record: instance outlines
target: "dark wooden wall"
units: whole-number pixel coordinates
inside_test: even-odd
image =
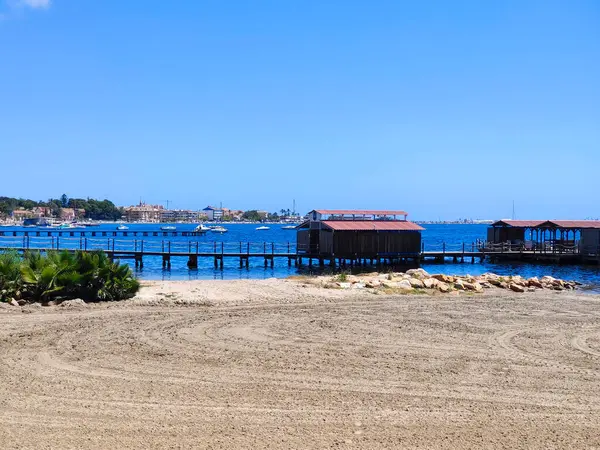
[[[421,233],[417,231],[408,232],[404,231],[337,231],[333,233],[333,252],[336,257],[377,257],[394,256],[404,254],[418,254],[421,250]]]
[[[510,241],[525,241],[525,228],[500,227],[488,229],[488,241],[495,243],[502,243]]]

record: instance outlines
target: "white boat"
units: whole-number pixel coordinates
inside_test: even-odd
[[[287,225],[282,227],[283,230],[293,230],[297,228],[297,226],[295,225]]]
[[[228,231],[227,229],[221,226],[215,226],[210,228],[211,232],[218,233],[224,233]]]
[[[174,226],[161,226],[160,229],[164,231],[175,231],[176,229],[176,227]]]
[[[269,230],[271,228],[267,226],[259,226],[261,227],[257,227],[256,230],[259,231]]]
[[[211,229],[211,228],[204,225],[204,224],[200,224],[192,231],[199,233],[205,233],[212,230]]]
[[[124,231],[129,229],[128,227],[124,225],[121,225],[117,227],[117,230],[122,231]]]

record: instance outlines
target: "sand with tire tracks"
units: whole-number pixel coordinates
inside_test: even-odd
[[[136,299],[117,303],[44,307],[0,307],[0,447],[5,448],[141,448],[272,449],[487,448],[600,448],[600,296],[546,292],[520,294],[502,293],[450,296],[399,295],[393,296],[321,288],[296,280],[148,282]]]

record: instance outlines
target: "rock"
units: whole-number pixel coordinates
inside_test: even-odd
[[[473,282],[463,282],[464,288],[471,291],[477,292],[481,292],[483,291],[483,287],[482,286],[479,282],[475,281]]]
[[[421,279],[427,278],[430,277],[430,274],[422,268],[417,268],[419,269],[410,269],[406,271],[406,274],[414,278]]]
[[[399,282],[397,287],[401,289],[411,290],[413,289],[412,285],[409,280],[403,280]]]
[[[336,284],[339,288],[346,289],[350,289],[352,285],[352,283],[348,282],[337,282]]]
[[[454,283],[454,288],[456,288],[458,290],[465,290],[465,285],[463,281],[459,279],[457,279]]]
[[[531,287],[543,289],[543,285],[537,277],[533,277],[528,279],[528,286]]]
[[[53,300],[43,303],[43,306],[55,306],[59,303],[56,302],[58,301]]]
[[[449,284],[454,283],[455,279],[454,277],[443,274],[435,274],[430,276],[433,278],[441,282]]]
[[[498,285],[499,288],[505,289],[509,289],[509,284],[507,282],[503,281],[501,281]]]
[[[337,283],[329,282],[328,282],[323,285],[323,287],[326,289],[338,289],[339,287]]]
[[[521,293],[525,292],[525,288],[524,287],[514,283],[510,283],[509,286],[510,289],[515,292]]]
[[[487,281],[480,281],[480,285],[485,289],[489,289],[493,287],[492,284]]]
[[[529,282],[522,277],[520,276],[514,276],[510,278],[510,281],[513,283],[523,287],[527,287]]]
[[[11,305],[16,307],[20,306],[18,302],[14,299],[11,299],[9,303]]]
[[[408,280],[412,288],[421,289],[425,287],[424,284],[422,280],[417,278],[412,278]]]
[[[86,303],[81,299],[74,299],[70,300],[67,300],[60,303],[61,308],[62,307],[75,307],[86,306]]]
[[[21,299],[22,300],[17,300],[17,302],[19,306],[23,306],[27,304],[27,302],[25,300]]]
[[[436,279],[432,278],[427,278],[423,280],[424,287],[428,289],[432,289],[437,287],[440,282]]]
[[[489,280],[495,279],[496,280],[500,277],[496,274],[492,273],[485,273],[481,275],[480,274],[480,278],[490,281]]]
[[[499,287],[503,287],[500,285],[504,282],[498,277],[494,278],[487,278],[487,282],[494,286]]]
[[[448,293],[450,290],[450,286],[446,283],[438,281],[436,288],[437,288],[439,292],[446,293]]]
[[[374,279],[366,281],[365,286],[368,288],[376,288],[381,286],[381,282],[377,279]]]
[[[363,283],[353,283],[352,285],[352,289],[364,289],[366,285]]]

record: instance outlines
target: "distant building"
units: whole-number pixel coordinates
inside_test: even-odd
[[[208,206],[201,211],[207,216],[209,221],[218,221],[222,219],[224,214],[224,210],[223,209],[215,208],[211,206]]]
[[[61,220],[70,221],[77,219],[77,218],[81,218],[85,216],[85,209],[64,208],[60,208],[60,218]]]
[[[145,203],[141,203],[136,206],[132,206],[124,208],[124,215],[125,219],[129,222],[144,222],[157,223],[161,221],[164,209],[162,205],[146,205]]]
[[[199,211],[185,210],[163,210],[161,213],[161,220],[164,222],[193,222],[198,221],[201,214]]]
[[[28,218],[32,218],[35,216],[33,212],[34,211],[23,209],[25,208],[21,208],[14,210],[11,215],[13,219],[20,221]]]
[[[52,215],[52,211],[50,207],[33,207],[32,211],[34,215],[35,216],[39,218],[46,217],[51,217]]]
[[[237,221],[241,220],[244,213],[244,211],[240,210],[233,210],[225,208],[222,209],[223,214],[222,218],[228,217],[230,220]]]

